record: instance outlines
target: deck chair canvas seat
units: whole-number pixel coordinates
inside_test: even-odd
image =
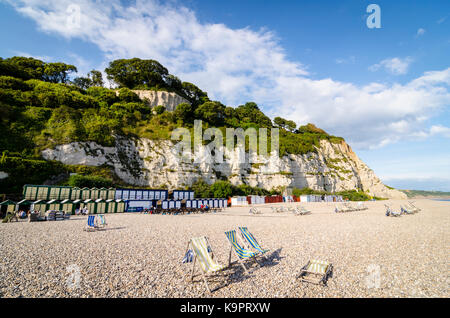
[[[192,282],[195,275],[195,263],[198,262],[201,272],[202,277],[208,291],[211,293],[211,290],[208,284],[207,275],[212,275],[221,273],[227,267],[218,263],[214,260],[214,256],[209,244],[207,237],[199,237],[195,238],[192,238],[188,243],[187,253],[192,250],[193,256],[193,264],[191,276],[191,280]]]
[[[236,230],[224,232],[230,244],[229,263],[229,267],[231,264],[231,256],[233,252],[237,258],[237,260],[241,265],[246,273],[247,273],[247,269],[244,263],[244,260],[253,259],[257,262],[256,257],[257,256],[259,252],[254,252],[241,246],[237,240]]]
[[[96,220],[95,215],[89,215],[87,220],[87,224],[85,230],[86,231],[97,230],[99,228],[97,223]]]
[[[269,249],[265,249],[261,247],[247,227],[239,227],[239,230],[243,239],[247,242],[250,247],[254,249],[262,255],[270,251]]]
[[[99,227],[103,227],[103,228],[107,226],[106,219],[104,215],[103,214],[99,214],[98,216],[99,222]]]
[[[314,260],[310,260],[301,270],[301,271],[297,278],[300,278],[301,282],[304,282],[316,284],[321,284],[325,285],[327,281],[328,277],[331,273],[333,266],[329,262],[325,261]]]

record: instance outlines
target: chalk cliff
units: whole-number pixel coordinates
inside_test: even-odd
[[[79,165],[98,166],[106,164],[111,166],[119,177],[126,182],[138,186],[159,187],[166,184],[171,188],[189,186],[199,178],[203,178],[207,183],[212,183],[220,179],[227,179],[232,183],[236,185],[244,183],[270,190],[277,187],[295,187],[300,188],[307,187],[317,190],[336,191],[360,189],[378,197],[401,199],[405,199],[406,195],[399,191],[386,187],[370,168],[364,164],[346,143],[334,144],[322,139],[316,153],[310,153],[303,155],[292,155],[281,157],[259,158],[261,163],[255,164],[247,163],[239,163],[237,150],[230,153],[225,150],[227,160],[222,163],[209,163],[204,160],[198,163],[189,163],[178,162],[173,141],[155,141],[142,138],[136,139],[126,139],[118,136],[115,147],[104,147],[92,142],[76,142],[58,146],[53,149],[47,149],[42,152],[43,157],[48,160],[56,160],[69,165]],[[206,154],[206,148],[202,147],[200,153]]]
[[[150,107],[154,107],[160,105],[165,106],[167,111],[171,111],[175,110],[178,105],[182,103],[190,103],[189,101],[175,93],[171,92],[162,91],[142,90],[133,90],[133,92],[137,94],[142,100],[146,100]]]

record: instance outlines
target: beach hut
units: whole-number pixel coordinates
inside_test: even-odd
[[[175,201],[175,208],[177,209],[181,209],[181,207],[182,201],[178,200],[179,201]],[[183,201],[185,202],[184,199]]]
[[[49,200],[59,200],[60,196],[61,187],[50,187],[49,190]]]
[[[24,185],[23,190],[23,195],[24,199],[28,200],[33,201],[37,200],[38,187],[33,185]]]
[[[34,202],[33,202],[31,206],[30,205],[31,210],[38,211],[42,212],[40,213],[45,213],[48,209],[48,205],[46,201],[47,200],[38,200]]]
[[[16,207],[16,211],[26,211],[30,210],[31,206],[33,202],[25,199],[18,202],[17,201]]]
[[[71,194],[72,188],[70,187],[61,187],[60,192],[59,200],[66,200],[71,198]]]
[[[94,200],[96,200],[100,198],[100,189],[94,187],[90,189],[90,197],[88,197]]]
[[[106,209],[107,213],[116,213],[117,205],[116,201],[112,199],[108,199],[107,201],[106,199]]]
[[[56,211],[60,211],[61,209],[61,204],[59,200],[51,200],[47,202],[48,208],[48,210]]]
[[[96,214],[96,209],[97,205],[95,201],[92,199],[87,199],[83,201],[83,208],[89,209],[88,210],[88,214]]]
[[[247,206],[248,204],[247,197],[244,197],[240,196],[242,197],[232,197],[231,200],[231,205],[234,206]]]
[[[157,201],[161,203],[161,207],[164,211],[165,210],[169,209],[169,201],[165,200],[159,200],[161,201]]]
[[[91,199],[91,190],[88,188],[84,188],[82,189],[81,190],[81,197],[79,197],[83,200],[86,200]]]
[[[11,200],[7,200],[0,203],[0,214],[2,219],[8,212],[14,212],[15,210],[16,202],[15,202]]]
[[[73,201],[81,199],[81,189],[80,189],[76,187],[71,189],[70,199]]]
[[[103,214],[107,212],[107,205],[105,200],[101,198],[100,198],[96,200],[95,199],[96,207],[96,211],[95,213],[99,214]]]
[[[105,200],[105,202],[108,198],[108,189],[104,188],[100,188],[102,189],[99,189],[99,198],[101,198]]]
[[[74,214],[75,210],[75,204],[70,199],[66,199],[62,201],[61,202],[61,208],[65,213],[70,214]]]
[[[47,186],[37,186],[37,193],[36,200],[49,200],[50,190],[51,189]]]
[[[107,192],[107,198],[104,198],[108,200],[115,199],[116,191],[117,190],[113,188],[109,188]]]
[[[126,206],[126,205],[125,201],[121,200],[116,200],[116,211],[117,213],[121,213],[125,212]]]

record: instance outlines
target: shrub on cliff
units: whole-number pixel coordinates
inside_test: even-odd
[[[109,179],[99,176],[93,176],[75,175],[71,175],[68,181],[68,185],[73,187],[84,188],[84,187],[91,188],[108,188],[113,186],[113,181]]]
[[[213,195],[214,198],[227,198],[231,196],[232,196],[233,191],[233,187],[230,182],[224,181],[216,181],[211,187],[211,191]]]

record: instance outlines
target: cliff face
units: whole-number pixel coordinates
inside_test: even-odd
[[[167,111],[174,111],[179,104],[184,103],[190,103],[189,101],[178,95],[176,93],[163,91],[139,90],[133,90],[133,92],[137,94],[141,100],[147,100],[149,106],[154,107],[160,105],[165,106]]]
[[[175,154],[173,143],[169,141],[156,141],[145,139],[132,139],[117,138],[115,147],[103,147],[93,142],[84,142],[74,143],[58,146],[54,149],[47,149],[42,152],[43,157],[48,160],[56,160],[69,165],[80,165],[99,166],[105,164],[112,166],[119,177],[126,182],[138,186],[159,187],[166,184],[170,188],[187,187],[200,178],[211,184],[220,179],[225,178],[235,185],[246,183],[252,186],[269,189],[282,186],[299,188],[308,187],[315,190],[338,191],[357,189],[362,189],[372,195],[385,198],[406,199],[406,195],[398,190],[392,190],[386,187],[369,167],[362,162],[346,143],[336,144],[323,140],[318,149],[318,153],[310,153],[303,155],[292,155],[281,157],[260,158],[262,164],[241,163],[237,160],[238,156],[237,150],[231,153],[225,152],[229,160],[223,163],[211,164],[205,161],[198,163],[180,163]],[[200,152],[205,152],[207,148],[201,148]]]

